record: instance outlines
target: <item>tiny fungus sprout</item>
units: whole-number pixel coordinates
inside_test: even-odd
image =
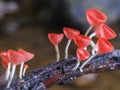
[[[78,58],[76,66],[72,69],[75,70],[76,70],[80,64],[80,60],[81,61],[85,60],[90,57],[90,55],[88,51],[87,50],[78,48],[76,52],[77,58]]]
[[[101,11],[97,9],[91,8],[92,9],[88,9],[86,12],[86,16],[87,20],[90,25],[90,26],[85,34],[87,36],[93,27],[94,26],[96,26],[106,22],[107,18],[105,14]]]
[[[23,67],[24,68],[23,71],[23,76],[24,76],[26,71],[28,67],[27,63],[26,65],[25,63]]]
[[[18,53],[23,55],[24,57],[24,58],[21,63],[20,68],[19,77],[21,80],[22,76],[24,63],[30,60],[34,57],[34,54],[26,51],[20,48],[19,47]]]
[[[9,80],[8,79],[10,75],[11,62],[8,56],[8,52],[1,52],[0,55],[2,59],[2,64],[3,66],[6,70],[5,76],[5,80]]]
[[[82,49],[87,47],[91,42],[91,39],[89,37],[81,35],[78,35],[74,37],[74,41],[77,46],[78,47]]]
[[[50,33],[49,32],[48,37],[51,43],[55,46],[56,54],[56,61],[58,62],[60,58],[60,54],[59,50],[58,45],[62,40],[64,36],[63,33],[59,34],[55,33]]]
[[[89,59],[84,62],[80,68],[80,71],[83,72],[83,70],[82,70],[85,65],[98,54],[103,54],[112,52],[114,49],[113,45],[106,39],[104,38],[99,38],[95,47],[97,51],[94,55],[92,55]]]
[[[63,31],[65,35],[68,39],[68,40],[65,50],[65,58],[68,58],[68,49],[72,40],[74,37],[75,36],[80,34],[80,31],[72,28],[65,27],[64,26]]]

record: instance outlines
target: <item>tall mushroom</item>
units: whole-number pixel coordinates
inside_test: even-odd
[[[80,68],[80,71],[83,72],[83,67],[92,59],[98,54],[103,54],[112,52],[114,49],[113,45],[106,39],[104,38],[99,38],[95,47],[97,50],[98,51],[87,60],[84,62]]]
[[[20,65],[20,69],[19,76],[20,80],[22,77],[23,69],[24,63],[30,60],[34,57],[34,54],[26,51],[20,48],[18,49],[18,53],[23,55],[24,57]]]
[[[87,36],[93,27],[101,24],[106,22],[107,18],[105,14],[101,11],[97,9],[91,8],[90,10],[89,8],[86,12],[86,16],[87,20],[90,25],[90,26],[86,32],[85,35]]]
[[[68,58],[68,49],[72,40],[74,37],[75,36],[80,34],[80,31],[77,30],[72,28],[65,27],[64,26],[63,31],[68,40],[65,50],[65,58]]]
[[[22,61],[24,59],[23,55],[22,55],[17,52],[13,50],[8,50],[8,56],[12,65],[12,70],[10,74],[10,79],[7,85],[7,88],[9,88],[11,83],[14,76],[15,71],[16,69],[16,65],[19,65]]]
[[[54,46],[56,51],[56,61],[58,62],[60,58],[60,54],[59,50],[58,45],[62,40],[64,36],[63,33],[59,34],[55,33],[50,33],[49,32],[48,37],[50,41]]]
[[[78,35],[74,37],[74,41],[77,46],[78,47],[80,48],[76,50],[78,51],[76,53],[78,58],[76,66],[72,69],[75,70],[77,69],[79,65],[81,60],[84,60],[88,58],[89,56],[89,52],[88,54],[87,50],[84,49],[91,43],[91,39],[89,37],[81,35]],[[86,54],[85,55],[85,56],[82,55]],[[84,57],[84,58],[83,59],[83,57]]]
[[[0,55],[2,59],[2,63],[4,68],[6,68],[5,79],[6,80],[10,79],[9,78],[11,65],[11,62],[8,56],[8,52],[1,52]]]

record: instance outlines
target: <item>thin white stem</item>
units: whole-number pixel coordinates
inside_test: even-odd
[[[86,32],[85,35],[86,37],[92,29],[93,27],[94,26],[90,26]]]
[[[22,75],[24,63],[23,61],[20,66],[19,77],[21,79],[22,79]]]
[[[90,34],[89,38],[93,39],[92,38],[97,34],[95,33],[93,33],[91,34]]]
[[[80,60],[77,60],[77,64],[76,65],[72,70],[76,70],[79,66],[80,64]]]
[[[60,58],[60,54],[59,50],[58,45],[55,46],[56,54],[56,62],[58,62]]]
[[[95,57],[98,53],[96,53],[89,58],[89,59],[84,62],[80,68],[80,71],[83,72],[83,68],[89,61]]]
[[[11,63],[8,63],[7,69],[5,75],[5,80],[8,80],[10,75],[10,73]]]
[[[16,65],[14,63],[12,66],[12,71],[10,75],[10,79],[7,85],[7,88],[11,87],[10,86],[15,73],[16,67]]]
[[[72,40],[68,40],[65,50],[65,59],[68,58],[68,49]]]
[[[24,68],[23,71],[23,76],[24,76],[27,69],[28,68]]]

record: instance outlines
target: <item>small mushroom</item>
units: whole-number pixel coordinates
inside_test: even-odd
[[[74,37],[75,36],[80,34],[80,31],[72,28],[65,27],[64,26],[63,31],[68,40],[65,50],[65,58],[68,58],[68,49],[72,40]]]
[[[107,18],[105,14],[101,11],[97,9],[91,8],[90,10],[89,8],[86,12],[86,16],[88,23],[89,21],[90,26],[86,32],[85,35],[87,36],[93,27],[101,24],[106,22]]]
[[[85,60],[90,57],[90,55],[88,51],[84,49],[78,48],[76,52],[77,58],[78,58],[76,66],[72,69],[75,70],[76,70],[80,64],[80,60],[81,61]]]
[[[104,38],[99,38],[95,47],[97,51],[96,53],[92,55],[89,59],[84,62],[80,68],[80,71],[83,72],[83,67],[92,59],[98,54],[103,54],[112,52],[114,49],[113,45],[106,39]]]
[[[54,46],[56,51],[56,57],[57,55],[56,60],[58,62],[60,58],[60,54],[59,50],[58,45],[62,40],[64,36],[63,33],[59,34],[55,33],[50,33],[49,32],[48,37],[50,41]]]
[[[8,56],[12,65],[12,70],[10,74],[10,79],[7,85],[7,88],[9,88],[15,73],[16,67],[16,65],[19,65],[22,61],[24,59],[23,55],[22,55],[17,52],[13,50],[8,50]]]
[[[19,47],[18,53],[23,55],[24,57],[24,58],[21,63],[20,66],[19,78],[21,79],[22,77],[23,69],[24,63],[30,60],[34,57],[34,54],[26,51],[20,48]]]
[[[116,35],[115,31],[108,26],[104,24],[103,24],[96,26],[94,31],[95,32],[91,34],[91,36],[96,36],[98,38],[102,37],[108,39],[112,39],[116,37]],[[93,35],[93,34],[94,34],[95,35]]]
[[[89,37],[92,39],[95,35],[97,38],[101,38],[102,37],[106,39],[112,39],[116,37],[116,34],[111,28],[104,24],[102,24],[97,26],[96,26],[94,31]],[[93,48],[92,52],[95,52],[94,50],[96,49],[94,49],[95,45],[93,41],[92,40],[91,45]],[[94,54],[95,53],[93,53],[93,54]]]
[[[5,76],[5,80],[8,80],[10,75],[10,72],[11,64],[10,60],[8,56],[8,52],[1,52],[0,55],[2,59],[2,62],[3,66],[6,70]]]
[[[74,37],[74,41],[77,46],[78,47],[82,49],[87,47],[91,42],[91,39],[89,37],[81,35],[78,35]]]
[[[25,63],[23,67],[24,68],[23,71],[23,76],[24,76],[26,71],[28,67],[27,63],[26,65]]]

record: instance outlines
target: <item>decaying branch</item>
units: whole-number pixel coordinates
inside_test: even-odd
[[[89,62],[83,69],[83,73],[80,72],[79,67],[78,69],[74,71],[72,70],[76,63],[77,58],[75,57],[68,58],[64,60],[50,64],[41,68],[39,68],[33,71],[28,74],[26,74],[20,81],[19,79],[14,82],[13,83],[9,89],[5,88],[3,89],[6,90],[46,90],[54,85],[58,84],[62,84],[69,83],[76,78],[88,73],[98,73],[107,71],[111,71],[120,69],[120,51],[119,49],[112,52],[113,53],[104,54],[100,54],[98,55]]]

